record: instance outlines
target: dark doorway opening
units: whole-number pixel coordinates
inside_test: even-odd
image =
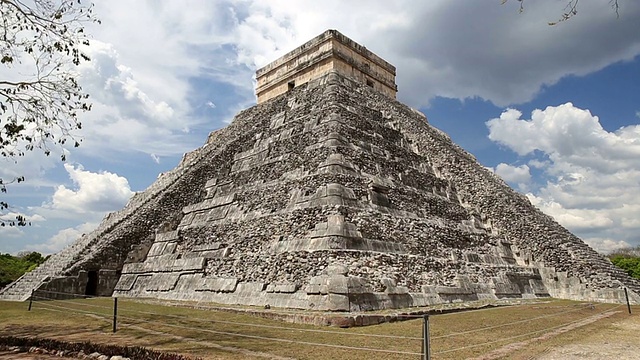
[[[94,296],[98,295],[97,294],[98,280],[98,272],[94,270],[95,271],[89,271],[88,274],[88,279],[85,292],[85,295]]]
[[[288,82],[288,90],[291,90],[295,88],[295,81],[292,81]]]

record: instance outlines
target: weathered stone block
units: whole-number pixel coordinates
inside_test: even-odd
[[[314,230],[310,235],[311,238],[334,236],[358,238],[362,238],[362,234],[356,229],[356,225],[345,221],[344,216],[340,215],[329,215],[327,218],[327,222],[317,224]]]
[[[218,180],[217,178],[213,178],[209,180],[205,183],[205,189],[209,189],[214,187],[218,184]]]
[[[337,275],[333,275],[328,278],[327,283],[327,292],[337,294],[349,294],[349,286],[348,277],[344,276]]]
[[[470,290],[472,289],[457,287],[438,286],[434,289],[440,296],[455,295],[470,295],[474,293]]]
[[[150,279],[145,286],[145,290],[150,291],[168,291],[174,289],[180,275],[181,274],[165,273],[159,273],[157,274],[153,274]]]
[[[156,234],[156,238],[155,241],[157,242],[170,241],[176,240],[180,237],[179,236],[177,229],[176,231],[173,231],[161,233]]]
[[[155,242],[151,247],[147,255],[148,256],[158,256],[172,254],[176,248],[177,247],[177,243],[173,242]]]
[[[324,303],[326,309],[332,311],[350,311],[350,301],[347,295],[335,294],[332,293],[326,296],[325,305]]]
[[[127,291],[131,290],[135,281],[136,281],[137,275],[131,274],[123,274],[120,278],[114,290]]]
[[[285,121],[286,114],[284,111],[276,114],[272,117],[270,126],[272,129],[276,129],[284,125]]]
[[[188,214],[193,212],[197,212],[201,211],[208,210],[233,203],[235,199],[236,194],[235,193],[227,195],[215,197],[210,199],[207,199],[197,204],[187,206],[183,208],[183,213]]]
[[[205,291],[224,292],[235,292],[238,282],[238,278],[203,278],[200,286],[195,289],[198,290]]]
[[[122,269],[123,274],[127,274],[140,273],[145,272],[145,267],[144,263],[131,263],[129,264],[124,264],[123,267],[123,271]]]
[[[258,294],[265,290],[267,288],[266,287],[265,283],[261,282],[244,282],[242,283],[238,283],[236,287],[236,292],[240,294]]]
[[[309,295],[315,295],[323,293],[323,286],[324,288],[324,294],[328,293],[327,292],[327,282],[328,278],[325,276],[315,276],[310,279],[309,282],[305,288],[305,292]]]
[[[346,276],[348,272],[348,267],[342,264],[329,264],[325,270],[326,275],[339,275]]]
[[[299,286],[298,284],[294,283],[275,283],[267,285],[266,292],[269,293],[294,293],[298,290]]]
[[[199,270],[203,270],[205,265],[206,259],[203,257],[198,257],[196,258],[188,258],[178,259],[174,260],[173,264],[171,268],[174,271],[180,271]]]
[[[194,246],[192,251],[195,252],[203,251],[216,250],[220,249],[221,245],[221,243],[219,242],[215,242],[215,241],[210,243],[196,246]]]
[[[384,287],[385,285],[385,293],[391,295],[400,295],[409,294],[409,289],[405,286],[399,286],[397,285],[395,280],[388,278],[382,278],[381,281],[383,285]]]

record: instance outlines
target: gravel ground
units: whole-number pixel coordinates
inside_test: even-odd
[[[61,357],[50,355],[20,352],[22,353],[15,353],[11,351],[0,351],[0,359],[5,360],[48,360],[52,359],[65,360],[69,360],[73,359],[78,360],[77,358]]]
[[[595,332],[575,343],[552,349],[540,356],[535,358],[537,360],[560,360],[597,359],[640,360],[640,314],[633,314],[626,319],[612,324],[606,331],[601,331]]]

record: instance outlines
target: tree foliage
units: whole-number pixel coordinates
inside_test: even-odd
[[[624,249],[617,251],[613,253],[608,256],[612,263],[620,268],[624,270],[631,276],[635,278],[640,279],[640,246],[634,248]]]
[[[28,151],[39,149],[49,156],[51,144],[61,146],[70,141],[77,147],[79,143],[72,132],[83,127],[77,115],[92,108],[87,96],[79,86],[74,68],[89,57],[80,50],[90,42],[84,31],[84,25],[88,22],[99,22],[93,14],[91,5],[83,5],[80,0],[0,0],[1,25],[0,30],[0,156],[16,161]],[[0,200],[0,225],[26,225],[26,220],[18,214],[15,219],[6,219],[3,213],[10,205]],[[0,179],[0,192],[7,192],[6,185],[25,181],[24,177],[19,176],[12,179]],[[63,151],[62,160],[66,157]]]
[[[563,12],[558,20],[548,22],[549,25],[555,25],[561,22],[568,20],[572,17],[578,14],[578,8],[579,0],[566,0],[567,3],[565,7]],[[619,4],[619,0],[609,0],[609,4],[615,12],[616,16],[619,16],[619,11],[620,7]],[[514,0],[518,2],[520,6],[519,11],[520,13],[524,12],[525,6],[524,7],[525,0]],[[502,4],[504,4],[510,0],[501,0]]]
[[[45,261],[49,257],[43,257],[39,252],[27,252],[17,256],[13,256],[9,254],[0,254],[0,288],[4,287],[17,279],[25,273],[34,269]]]

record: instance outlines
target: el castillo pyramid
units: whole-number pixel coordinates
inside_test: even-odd
[[[203,146],[186,155],[175,169],[160,176],[147,190],[136,194],[122,210],[108,215],[98,228],[0,292],[0,299],[26,300],[34,289],[88,295],[155,298],[319,310],[352,311],[398,308],[483,299],[551,297],[606,302],[625,302],[624,287],[633,303],[640,303],[640,285],[528,201],[427,121],[426,116],[396,101],[395,67],[333,29],[329,30],[257,72],[257,105],[238,113],[228,127],[212,132]]]

